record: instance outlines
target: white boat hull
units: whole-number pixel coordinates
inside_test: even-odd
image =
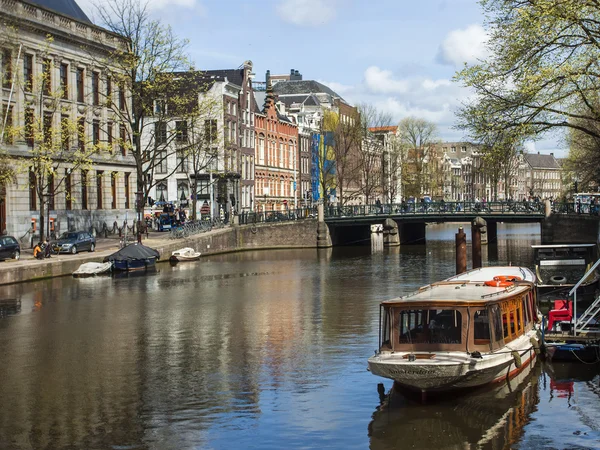
[[[182,262],[185,261],[195,261],[199,259],[202,253],[196,251],[192,248],[185,248],[172,252],[170,259],[172,261]]]
[[[516,339],[503,348],[493,353],[482,353],[482,358],[473,358],[465,352],[435,352],[435,357],[428,359],[418,359],[419,353],[414,353],[418,358],[414,361],[408,361],[409,352],[383,352],[368,359],[369,370],[374,374],[394,380],[401,385],[411,389],[423,392],[436,392],[475,387],[491,383],[505,381],[516,375],[527,365],[535,360],[536,352],[530,340],[534,338],[537,342],[537,334],[535,330],[531,331]],[[515,357],[513,351],[518,352],[520,364]]]

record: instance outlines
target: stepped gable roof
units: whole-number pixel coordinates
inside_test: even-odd
[[[292,81],[281,81],[275,84],[273,87],[274,92],[281,96],[307,94],[325,93],[334,97],[340,98],[345,104],[345,100],[338,94],[330,88],[319,82],[312,80],[296,80]]]
[[[27,2],[41,7],[70,17],[77,20],[91,24],[93,24],[91,21],[79,6],[74,0],[27,0]]]
[[[538,154],[524,154],[525,159],[530,166],[534,169],[554,169],[559,170],[560,166],[556,158],[552,155],[547,155],[536,153]]]

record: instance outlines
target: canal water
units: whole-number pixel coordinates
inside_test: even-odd
[[[426,245],[379,251],[379,246],[335,249],[250,252],[206,258],[197,263],[160,266],[157,274],[116,278],[77,279],[63,278],[1,288],[2,298],[21,299],[21,309],[0,319],[0,449],[397,449],[575,449],[600,448],[600,368],[596,365],[536,365],[509,385],[443,398],[426,405],[391,389],[392,383],[368,373],[366,360],[377,347],[378,302],[454,274],[454,226],[429,226]],[[533,265],[530,245],[539,242],[538,226],[499,226],[499,243],[484,248],[485,263]],[[377,383],[383,383],[385,395],[378,395]]]

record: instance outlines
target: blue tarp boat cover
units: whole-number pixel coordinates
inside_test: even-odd
[[[149,247],[142,245],[143,244],[134,243],[127,246],[109,256],[106,257],[104,261],[106,262],[111,261],[123,261],[144,260],[154,258],[158,260],[160,255],[158,251]]]

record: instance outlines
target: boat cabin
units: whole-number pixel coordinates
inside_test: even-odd
[[[518,281],[500,286],[488,286],[480,281],[464,281],[451,279],[425,287],[414,293],[398,299],[386,301],[381,304],[380,351],[399,352],[431,352],[438,351],[491,352],[502,348],[507,344],[532,329],[533,323],[537,321],[535,295],[532,281]]]

